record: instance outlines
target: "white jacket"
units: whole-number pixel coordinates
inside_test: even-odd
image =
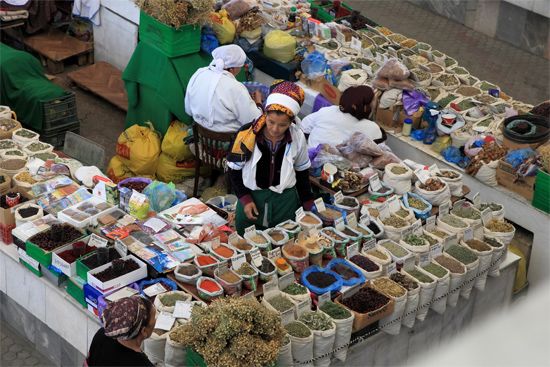
[[[305,137],[303,133],[298,126],[292,123],[289,129],[292,140],[286,147],[285,154],[281,168],[280,181],[279,185],[268,188],[277,193],[281,193],[286,189],[293,188],[296,184],[296,176],[295,171],[303,171],[309,169],[311,165],[309,158],[307,144]],[[243,163],[228,162],[228,167],[234,170],[242,170],[243,183],[249,190],[261,190],[256,184],[256,171],[257,165],[262,155],[260,150],[256,144],[251,157],[247,162]]]

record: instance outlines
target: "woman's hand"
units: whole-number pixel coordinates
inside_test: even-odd
[[[258,90],[257,90],[252,93],[252,99],[253,99],[255,103],[260,104],[264,103],[263,102],[263,98],[262,93]]]
[[[254,202],[250,202],[244,206],[244,212],[246,216],[249,220],[257,220],[257,215],[259,215],[258,209],[257,208]]]

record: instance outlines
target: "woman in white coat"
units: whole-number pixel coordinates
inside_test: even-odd
[[[294,83],[282,82],[275,87],[267,98],[265,112],[254,123],[244,126],[238,134],[227,158],[232,186],[238,198],[236,217],[236,227],[239,234],[243,234],[244,229],[254,224],[259,230],[272,227],[286,220],[295,218],[295,211],[302,205],[307,211],[313,204],[313,196],[309,180],[309,170],[310,164],[305,137],[303,133],[294,121],[299,112],[304,99],[304,91]]]
[[[259,92],[254,92],[254,101],[251,97],[246,87],[235,78],[243,66],[246,60],[246,53],[238,45],[227,45],[216,48],[212,53],[213,60],[209,66],[197,70],[188,83],[185,98],[185,109],[187,114],[192,117],[195,122],[210,130],[218,132],[236,132],[244,125],[256,120],[262,113],[261,107],[262,97]]]
[[[309,134],[308,143],[308,148],[315,148],[320,144],[328,144],[335,146],[342,143],[349,138],[356,132],[360,132],[378,144],[386,140],[386,135],[384,130],[375,122],[368,119],[371,113],[371,106],[374,96],[372,89],[367,86],[358,86],[346,89],[341,96],[339,106],[332,106],[323,108],[318,111],[307,116],[301,121],[300,126],[302,130],[305,134]]]

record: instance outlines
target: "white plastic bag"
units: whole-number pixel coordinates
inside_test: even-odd
[[[411,190],[411,180],[413,172],[409,168],[401,164],[391,163],[386,165],[384,171],[383,182],[387,185],[393,188],[395,193],[401,195]],[[397,166],[407,168],[407,172],[399,175],[392,172],[391,173],[391,169]]]
[[[353,324],[354,319],[354,315],[352,312],[350,317],[346,319],[338,319],[330,318],[334,323],[336,327],[334,343],[333,348],[334,352],[333,357],[343,362],[346,362],[348,348],[346,345],[350,342]],[[318,312],[324,313],[321,309]]]
[[[498,185],[496,178],[496,170],[498,166],[498,161],[494,160],[489,163],[482,163],[482,164],[475,176],[477,179],[489,186],[494,187]]]
[[[415,269],[425,274],[434,281],[430,283],[425,283],[420,281],[413,276],[409,274],[406,270],[402,269],[402,272],[413,279],[418,283],[420,287],[419,298],[419,303],[417,309],[416,318],[421,321],[424,321],[426,317],[430,307],[430,303],[432,302],[437,284],[437,281],[429,274],[424,271],[418,267],[415,267]]]
[[[423,197],[427,201],[434,206],[439,206],[450,201],[451,199],[451,193],[448,185],[445,181],[441,180],[445,186],[438,190],[434,191],[430,191],[420,188],[421,182],[417,181],[415,184],[415,193]]]
[[[446,223],[441,220],[441,216],[437,216],[437,227],[444,230],[445,231],[453,234],[457,234],[458,239],[460,239],[463,237],[464,233],[469,227],[469,226],[463,227],[465,228],[459,227],[455,227],[450,225]],[[461,220],[462,219],[455,216],[453,217],[457,218]],[[447,215],[451,215],[453,214],[449,214]]]
[[[145,339],[143,342],[143,348],[144,352],[147,356],[151,362],[157,366],[164,366],[165,356],[166,341],[168,336],[168,332],[160,335],[155,332],[154,331],[150,338]]]
[[[483,291],[485,287],[488,273],[488,269],[490,268],[492,257],[493,248],[490,245],[490,250],[486,251],[478,251],[470,246],[465,242],[461,240],[461,245],[467,248],[478,256],[479,264],[476,275],[476,279],[474,285],[478,290]]]
[[[351,87],[359,86],[367,84],[368,78],[368,74],[365,70],[359,69],[350,69],[342,72],[338,86],[338,89],[342,92]]]
[[[174,294],[181,295],[185,302],[186,301],[191,301],[192,297],[191,295],[185,292],[181,291],[171,291],[159,295],[155,297],[154,304],[155,308],[160,312],[167,312],[171,313],[175,310],[175,306],[166,306],[162,304],[161,300],[164,296],[168,296]]]
[[[182,366],[186,358],[186,347],[182,344],[175,341],[170,338],[170,334],[168,332],[168,336],[166,340],[165,351],[165,355],[164,359],[165,367],[173,367]]]
[[[25,204],[19,207],[16,210],[14,215],[16,223],[16,226],[20,226],[24,223],[33,221],[40,218],[44,216],[43,208],[35,204],[29,203],[31,204]],[[27,208],[29,207],[33,207],[38,209],[38,211],[35,215],[28,217],[24,218],[19,214],[19,210],[22,209]]]

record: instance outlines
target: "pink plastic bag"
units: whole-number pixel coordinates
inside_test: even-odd
[[[387,78],[387,79],[399,81],[404,80],[408,78],[410,74],[410,72],[405,65],[397,59],[393,58],[386,61],[384,65],[382,66],[378,72],[377,77]]]
[[[383,150],[373,141],[364,134],[359,132],[355,132],[349,140],[349,143],[355,152],[374,157],[377,157],[383,154]]]

